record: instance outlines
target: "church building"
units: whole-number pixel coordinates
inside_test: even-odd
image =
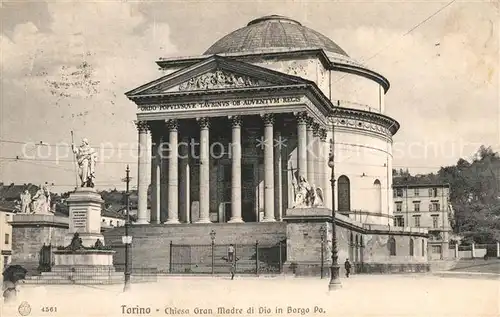
[[[399,128],[399,123],[385,114],[384,97],[389,88],[389,81],[378,73],[356,62],[332,40],[290,18],[273,15],[252,20],[248,25],[229,34],[215,43],[202,56],[162,59],[157,62],[164,76],[125,94],[137,105],[137,127],[139,135],[138,210],[139,223],[173,224],[182,223],[268,222],[281,221],[287,209],[294,207],[298,180],[305,180],[306,186],[313,189],[325,207],[332,208],[331,169],[327,166],[332,139],[335,146],[335,209],[357,221],[372,224],[392,224],[392,138]],[[150,182],[152,187],[151,216],[147,219],[147,190]]]

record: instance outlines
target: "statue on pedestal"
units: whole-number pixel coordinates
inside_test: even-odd
[[[25,189],[23,193],[22,192],[20,196],[21,208],[21,213],[28,214],[32,213],[31,208],[31,204],[32,200],[31,195],[28,190],[29,189]]]
[[[95,168],[95,164],[97,160],[97,155],[94,149],[89,146],[88,140],[84,138],[80,147],[76,148],[72,144],[72,149],[76,157],[79,170],[78,172],[81,183],[81,187],[94,188]]]
[[[294,203],[292,208],[303,208],[318,207],[323,206],[323,193],[321,188],[314,185],[311,186],[304,176],[298,175],[297,177],[292,171],[292,185],[294,189]]]
[[[36,193],[31,199],[32,203],[31,209],[31,213],[36,214],[51,214],[51,206],[50,201],[51,203],[50,192],[46,183],[45,185],[41,185],[37,192]]]

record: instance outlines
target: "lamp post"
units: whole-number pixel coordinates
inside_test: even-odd
[[[132,236],[129,236],[130,216],[130,210],[129,206],[130,204],[129,200],[130,194],[129,190],[130,176],[130,170],[127,164],[125,181],[126,183],[126,217],[127,217],[125,225],[125,234],[122,238],[122,241],[125,246],[125,262],[124,285],[124,293],[130,289],[130,275],[131,277],[129,258],[129,246],[132,242]]]
[[[325,226],[322,226],[320,229],[321,247],[321,279],[325,278],[324,277],[324,245],[326,234],[326,230]]]
[[[212,262],[212,275],[214,275],[214,247],[215,243],[214,243],[216,235],[216,234],[215,230],[212,229],[211,233],[210,231],[211,244]]]
[[[330,275],[329,290],[331,291],[337,289],[341,287],[341,283],[339,277],[339,270],[337,248],[336,230],[335,207],[335,189],[334,158],[334,141],[332,136],[331,143],[331,152],[329,158],[328,165],[331,169],[331,180],[332,193],[331,191],[332,199],[332,261],[330,269]]]

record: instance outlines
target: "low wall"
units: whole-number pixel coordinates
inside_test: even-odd
[[[27,269],[29,274],[38,274],[40,251],[43,245],[63,246],[65,237],[69,229],[68,218],[49,215],[22,215],[15,215],[10,223],[12,226],[12,259],[11,264],[16,264],[21,265]]]
[[[214,244],[243,244],[254,245],[258,239],[260,245],[275,245],[286,239],[286,223],[280,222],[272,223],[219,223],[197,224],[157,225],[134,225],[129,228],[129,234],[133,237],[130,255],[132,266],[137,269],[155,268],[159,271],[169,272],[170,260],[170,243],[177,244],[202,245],[211,245],[210,233],[213,229],[216,233]],[[114,256],[114,263],[117,269],[125,262],[125,253],[121,238],[125,233],[125,227],[119,227],[103,233],[106,245],[112,247],[116,252]]]

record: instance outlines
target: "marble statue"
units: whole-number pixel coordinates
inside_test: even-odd
[[[93,188],[94,184],[93,180],[95,177],[95,164],[97,159],[97,155],[94,149],[89,146],[88,140],[84,138],[81,145],[77,148],[72,144],[72,149],[76,157],[79,169],[79,176],[81,183],[81,187],[88,187]]]
[[[50,190],[49,190],[47,185],[45,184],[46,185],[41,185],[40,187],[31,200],[32,201],[31,208],[31,213],[38,214],[51,214],[51,205]]]
[[[23,193],[22,192],[20,196],[21,208],[21,213],[28,214],[32,213],[31,212],[31,202],[32,200],[31,195],[28,190],[29,189],[25,189]]]
[[[320,187],[315,187],[314,185],[310,185],[307,181],[304,176],[299,175],[297,182],[297,178],[292,176],[292,184],[294,189],[295,195],[294,203],[292,208],[301,208],[318,207],[323,206],[323,195],[322,191]]]

